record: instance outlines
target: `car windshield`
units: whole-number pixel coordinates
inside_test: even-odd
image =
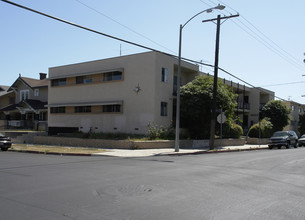
[[[301,138],[305,138],[305,135],[302,135]]]
[[[6,136],[1,133],[0,134],[0,137],[3,137]]]
[[[273,137],[279,137],[288,136],[288,133],[286,132],[275,132],[273,135]]]

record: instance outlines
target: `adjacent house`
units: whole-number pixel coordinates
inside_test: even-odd
[[[13,91],[8,92],[9,86],[0,86],[0,109],[1,109],[7,106],[15,103],[15,95]],[[0,111],[0,129],[2,129],[6,127],[5,118],[6,118],[4,113]]]
[[[49,68],[48,113],[48,119],[49,133],[81,131],[86,132],[117,132],[143,134],[147,132],[147,125],[152,122],[158,125],[169,126],[175,119],[177,79],[177,59],[173,57],[157,52],[148,52],[144,53],[87,62]],[[238,106],[235,113],[243,120],[243,126],[246,131],[250,126],[258,121],[259,112],[260,108],[270,100],[274,99],[274,92],[260,88],[251,88],[227,81],[224,82],[228,85],[232,87],[235,92],[239,94],[237,102]],[[182,62],[182,68],[181,85],[188,83],[201,73],[198,66],[187,62]]]
[[[48,97],[48,82],[46,78],[46,74],[40,72],[40,79],[36,79],[19,76],[15,82],[8,88],[6,88],[3,102],[1,101],[1,107],[0,111],[2,115],[2,119],[4,119],[6,128],[20,128],[40,130],[46,130],[47,126],[47,106],[46,108]]]

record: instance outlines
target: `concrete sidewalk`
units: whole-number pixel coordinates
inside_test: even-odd
[[[175,150],[171,148],[161,149],[142,149],[136,150],[114,149],[107,149],[107,151],[102,153],[95,153],[91,155],[94,156],[103,156],[124,157],[138,157],[159,156],[169,155],[172,156],[177,155],[177,156],[181,155],[202,154],[212,153],[231,152],[243,151],[256,150],[268,149],[268,145],[245,145],[241,146],[230,146],[216,147],[215,150],[210,151],[208,148],[196,149],[180,149],[179,152],[175,152]]]

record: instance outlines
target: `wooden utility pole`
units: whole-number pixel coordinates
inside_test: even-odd
[[[214,148],[215,131],[216,121],[216,104],[217,90],[218,70],[219,52],[219,48],[220,28],[221,23],[219,22],[223,19],[228,19],[233,17],[237,17],[239,16],[238,14],[236,15],[221,17],[219,14],[216,19],[212,19],[201,21],[204,22],[213,21],[217,20],[216,40],[215,53],[214,73],[213,93],[212,111],[211,115],[211,119],[210,138],[210,143],[209,141],[210,150],[213,150]]]

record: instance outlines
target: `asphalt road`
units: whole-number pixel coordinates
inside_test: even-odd
[[[265,150],[246,152],[224,153],[186,156],[164,156],[140,158],[84,157],[41,155],[11,152],[0,152],[0,220],[13,219],[37,219],[41,220],[50,219],[82,219],[86,220],[95,219],[117,220],[140,219],[215,219],[266,219],[270,220],[291,219],[305,219],[305,147],[296,149]]]

